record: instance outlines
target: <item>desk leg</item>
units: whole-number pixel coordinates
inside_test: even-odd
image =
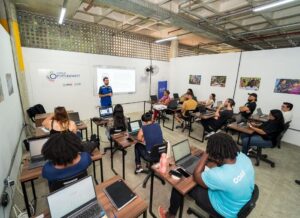
[[[101,182],[105,181],[104,180],[103,171],[103,163],[102,158],[98,161],[100,161],[100,168]]]
[[[174,110],[173,117],[172,130],[173,131],[174,131],[174,127],[175,119],[175,114],[176,112]]]
[[[184,197],[182,194],[181,197],[182,199],[181,200],[179,212],[179,218],[182,218],[183,211],[184,201]]]
[[[115,171],[114,167],[114,164],[113,159],[114,153],[111,149],[111,170],[115,173],[113,174],[117,175],[119,174]]]
[[[95,183],[98,185],[98,182],[96,178],[96,170],[95,161],[93,161],[93,171]]]
[[[125,151],[126,150],[122,149],[122,162],[123,176],[124,181],[125,179]]]
[[[88,141],[88,129],[86,127],[85,131],[86,133],[86,141]]]
[[[91,135],[93,135],[93,123],[92,119],[90,119],[90,123],[91,131]]]
[[[100,140],[99,126],[98,124],[97,127],[97,136]]]
[[[156,216],[153,212],[152,210],[153,202],[153,194],[154,178],[154,171],[152,171],[151,176],[150,192],[150,197],[149,208],[149,212],[152,216],[152,217],[156,218]]]
[[[147,210],[145,210],[143,214],[143,218],[147,218]]]
[[[25,206],[27,211],[28,217],[31,217],[31,212],[30,210],[28,197],[26,189],[25,182],[21,182],[21,185],[24,198]]]

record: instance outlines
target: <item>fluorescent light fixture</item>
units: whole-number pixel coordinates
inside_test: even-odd
[[[63,22],[64,17],[66,12],[66,8],[63,7],[61,10],[59,21],[59,24],[62,24]]]
[[[173,37],[166,38],[164,39],[156,40],[155,43],[159,43],[167,41],[171,41],[176,39],[179,37],[175,36]]]
[[[256,12],[257,12],[269,9],[270,8],[276,7],[282,5],[295,1],[293,0],[282,0],[280,1],[279,1],[272,3],[257,7],[253,8],[253,11]]]

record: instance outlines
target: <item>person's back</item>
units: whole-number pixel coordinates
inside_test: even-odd
[[[49,184],[54,181],[72,177],[87,169],[91,162],[91,158],[89,154],[85,152],[80,153],[81,147],[81,142],[79,138],[75,134],[71,132],[66,132],[62,133],[59,133],[52,135],[42,148],[42,154],[48,161],[44,166],[42,172],[42,176],[48,180]]]
[[[143,124],[142,129],[144,137],[144,138],[146,145],[146,149],[148,152],[151,151],[152,147],[155,145],[162,144],[163,142],[163,137],[161,128],[159,124],[157,123],[152,123],[154,124],[144,125]]]
[[[208,187],[209,198],[215,210],[220,214],[225,217],[236,217],[236,215],[240,210],[251,198],[254,187],[254,171],[251,160],[243,153],[239,153],[236,159],[235,164],[225,164],[219,167],[212,168],[208,170],[203,172],[202,177],[203,180]]]
[[[194,110],[195,110],[197,106],[198,102],[193,99],[189,99],[185,101],[184,102],[182,108],[185,110],[183,111]]]

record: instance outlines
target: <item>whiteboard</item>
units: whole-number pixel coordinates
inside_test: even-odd
[[[109,67],[108,67],[101,66],[97,67],[97,83],[96,88],[97,86],[97,93],[99,89],[99,87],[103,85],[103,78],[108,76],[109,80],[109,85],[112,87],[113,93],[132,93],[136,92],[136,73],[135,69],[127,69],[123,68]]]

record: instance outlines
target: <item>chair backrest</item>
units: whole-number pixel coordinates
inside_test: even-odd
[[[150,157],[151,160],[148,160],[153,163],[159,162],[161,154],[163,153],[167,153],[168,144],[167,142],[163,142],[165,143],[155,145],[152,147]]]
[[[178,101],[177,103],[178,100],[172,99],[174,100],[171,100],[167,108],[170,109],[177,109],[178,105]]]
[[[256,202],[259,196],[259,190],[257,185],[255,183],[254,189],[252,193],[251,199],[241,208],[237,216],[239,218],[244,218],[248,216],[255,207],[256,206]]]
[[[154,145],[163,143],[163,134],[160,125],[156,123],[152,123],[154,124],[144,125],[142,127],[143,133],[147,151],[151,151],[151,150]]]
[[[88,174],[87,175],[87,170],[85,170],[83,171],[78,174],[74,176],[59,180],[53,181],[48,183],[50,192],[53,192],[63,187],[79,180],[87,176]]]
[[[279,133],[276,139],[276,145],[273,147],[277,146],[279,149],[281,146],[281,141],[284,135],[290,126],[291,121],[290,121],[286,123],[285,122],[283,130]]]

